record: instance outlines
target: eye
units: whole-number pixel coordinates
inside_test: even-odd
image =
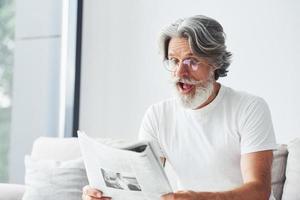
[[[190,62],[190,65],[196,65],[200,62],[199,61],[193,58],[189,58]]]
[[[168,59],[171,63],[172,62],[177,63],[179,61],[175,58],[172,58],[172,57]]]
[[[166,59],[164,62],[164,67],[169,71],[174,72],[174,70],[176,70],[178,64],[178,60],[174,58],[171,57],[171,58]]]
[[[176,66],[178,62],[179,61],[175,58],[169,58],[168,61],[169,65],[174,66]]]
[[[199,65],[199,61],[197,59],[193,58],[188,58],[184,60],[183,63],[188,66],[191,70],[196,71],[198,70]]]
[[[190,66],[193,66],[198,64],[198,61],[196,59],[190,58],[185,59],[183,60],[183,64]]]

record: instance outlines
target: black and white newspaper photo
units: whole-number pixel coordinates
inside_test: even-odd
[[[124,173],[116,172],[112,172],[108,170],[105,170],[101,168],[102,175],[105,183],[107,187],[109,187],[122,190],[133,191],[141,191],[141,188],[135,176],[133,175],[125,175]]]

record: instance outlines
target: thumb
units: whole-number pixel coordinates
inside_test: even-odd
[[[167,193],[169,194],[165,194],[161,196],[160,200],[173,200],[174,198],[173,197],[173,193]]]

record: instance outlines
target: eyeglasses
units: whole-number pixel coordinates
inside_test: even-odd
[[[186,58],[181,61],[181,64],[186,70],[191,71],[196,71],[200,68],[204,67],[208,65],[206,62],[197,60],[196,58]],[[180,64],[179,60],[174,58],[171,58],[164,61],[164,65],[167,70],[171,72],[174,72],[179,68]]]

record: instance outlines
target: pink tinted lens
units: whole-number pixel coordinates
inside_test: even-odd
[[[198,65],[197,62],[193,61],[195,60],[190,59],[186,59],[182,61],[182,64],[189,69],[191,69],[191,70],[195,71],[198,69]]]

